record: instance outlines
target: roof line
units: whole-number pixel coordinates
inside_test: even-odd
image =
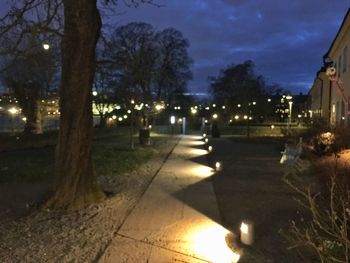
[[[348,10],[342,22],[341,26],[340,26],[336,35],[332,42],[330,47],[329,48],[327,52],[323,57],[324,58],[328,57],[328,56],[336,41],[336,40],[338,37],[344,25],[347,18],[350,14],[350,8],[348,8]]]

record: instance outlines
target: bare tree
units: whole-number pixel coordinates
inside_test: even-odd
[[[97,6],[97,0],[13,0],[10,10],[0,21],[0,38],[4,48],[0,54],[5,55],[10,53],[18,55],[26,51],[22,39],[29,34],[44,38],[58,36],[62,37],[61,50],[62,57],[60,99],[60,126],[58,143],[56,151],[56,178],[54,192],[47,205],[56,208],[73,209],[102,199],[104,195],[98,186],[93,170],[91,153],[92,135],[92,88],[95,70],[95,51],[101,28],[101,21],[100,12]],[[127,3],[136,6],[143,2],[149,2],[152,0],[131,0]],[[117,1],[105,1],[114,5]]]
[[[5,69],[2,75],[2,81],[17,99],[22,110],[22,114],[26,117],[24,132],[28,134],[35,134],[42,133],[42,119],[41,100],[47,95],[55,76],[56,71],[55,54],[50,50],[45,50],[37,45],[33,49],[20,56],[8,56],[8,61],[3,64]]]
[[[192,79],[192,73],[190,68],[192,61],[187,51],[189,44],[188,40],[184,38],[181,32],[173,28],[168,28],[156,33],[156,40],[158,53],[155,74],[155,79],[156,89],[155,87],[156,100],[164,100],[170,103],[179,91],[186,89],[188,80]]]

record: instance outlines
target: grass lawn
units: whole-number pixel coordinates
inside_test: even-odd
[[[12,136],[7,138],[6,136],[0,137],[0,145],[2,146],[0,150],[0,183],[19,182],[24,182],[47,181],[52,180],[54,173],[54,163],[55,145],[57,133],[52,132],[39,136],[24,136],[17,138]],[[135,137],[135,150],[131,151],[129,146],[130,138],[126,129],[122,132],[109,129],[104,131],[100,130],[96,133],[93,143],[93,159],[95,172],[99,176],[110,176],[126,172],[131,171],[149,159],[156,152],[150,147],[142,147],[138,146]]]

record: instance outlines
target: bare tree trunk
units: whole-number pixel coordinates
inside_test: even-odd
[[[91,150],[92,146],[93,121],[92,116],[92,86],[95,69],[95,50],[97,41],[99,37],[101,25],[101,21],[99,12],[96,6],[96,0],[64,0],[65,29],[62,44],[62,81],[60,91],[60,127],[58,143],[56,151],[56,178],[54,194],[47,204],[56,208],[75,209],[99,200],[104,196],[98,186],[96,178],[93,171]]]

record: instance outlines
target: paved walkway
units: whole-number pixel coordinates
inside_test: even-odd
[[[225,239],[230,232],[221,225],[217,202],[213,189],[211,178],[213,171],[210,167],[206,166],[206,153],[199,136],[184,136],[158,174],[138,204],[129,216],[100,260],[101,263],[111,262],[115,263],[130,262],[140,263],[145,262],[155,263],[160,262],[219,262],[238,262],[239,256],[228,248]]]

